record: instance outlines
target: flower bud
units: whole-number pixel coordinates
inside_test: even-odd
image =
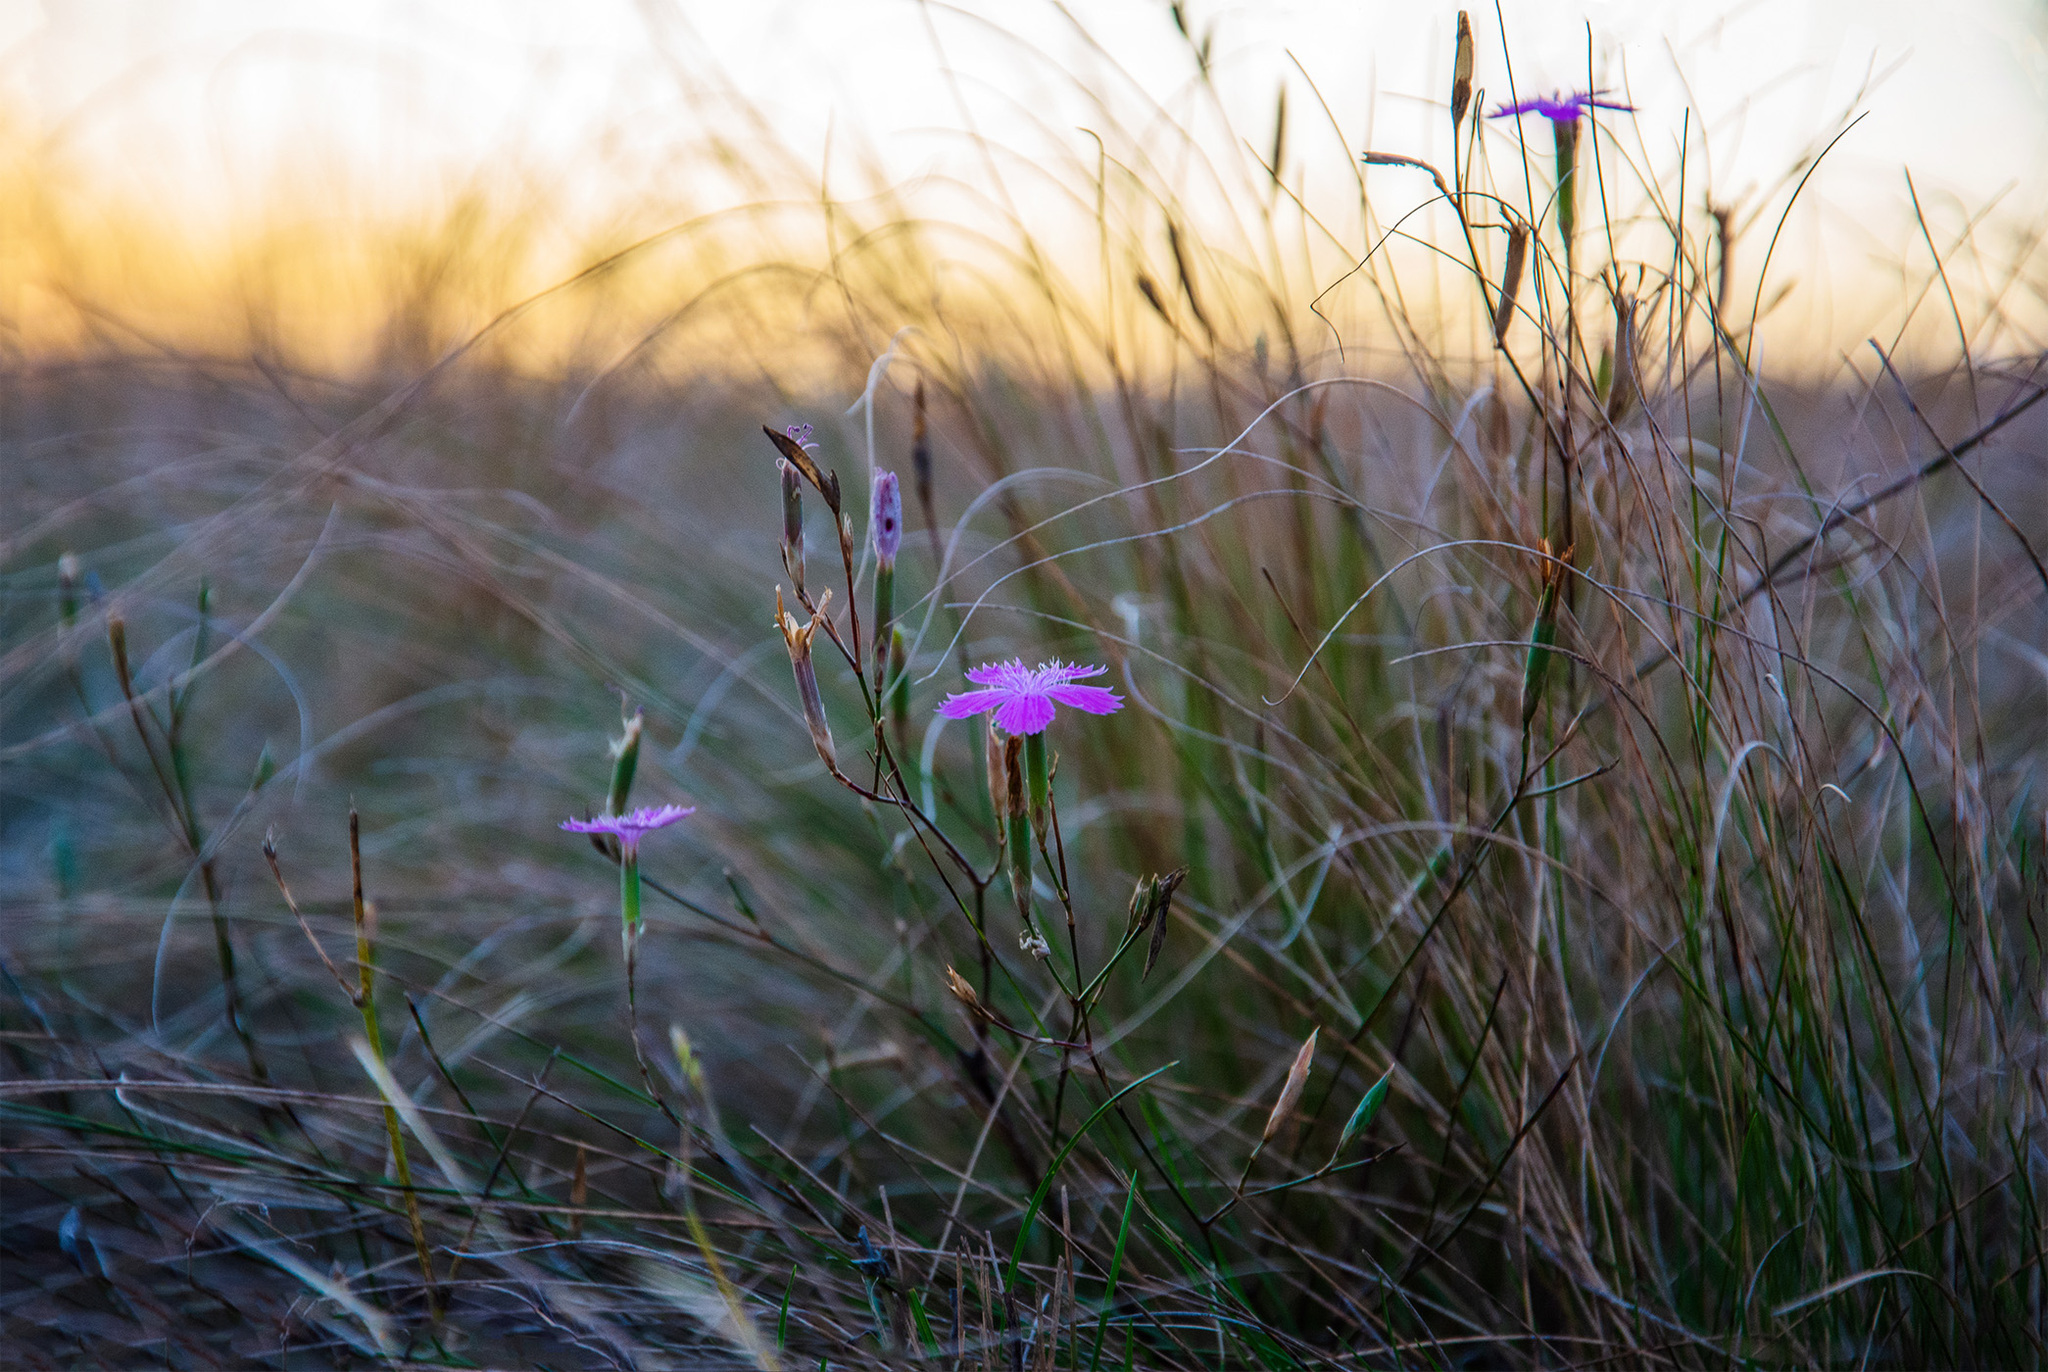
[[[626,812],[626,805],[636,772],[643,727],[643,713],[636,709],[631,717],[625,721],[622,736],[610,743],[609,752],[615,762],[604,812],[605,816],[623,816]]]
[[[882,566],[893,568],[902,543],[902,505],[898,478],[894,472],[884,470],[877,473],[873,493],[871,527],[875,552]]]
[[[804,591],[804,533],[800,471],[786,459],[778,458],[783,518],[782,551],[784,564],[799,595]]]
[[[830,770],[837,774],[836,756],[811,655],[813,637],[824,620],[831,593],[828,589],[821,597],[809,623],[801,624],[785,610],[779,585],[777,591],[776,626],[783,634],[789,653],[805,719],[818,752]]]

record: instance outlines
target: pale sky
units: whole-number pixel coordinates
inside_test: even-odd
[[[729,94],[754,105],[811,173],[862,145],[900,182],[975,171],[959,101],[981,133],[1026,157],[1090,155],[1082,126],[1142,132],[1153,100],[1184,117],[1204,100],[1162,0],[931,4],[913,0],[641,0],[356,0],[0,0],[0,126],[16,146],[55,155],[65,172],[145,205],[205,220],[260,203],[280,185],[317,196],[328,177],[366,195],[429,203],[466,178],[520,175],[571,205],[605,206],[678,180],[702,118]],[[1883,79],[1855,108],[1869,115],[1832,155],[1811,197],[1817,224],[1838,226],[1868,252],[1910,248],[1902,167],[1953,222],[1997,199],[2018,223],[2048,212],[2048,0],[1784,0],[1713,6],[1664,0],[1508,0],[1503,9],[1518,92],[1586,86],[1590,40],[1594,80],[1633,99],[1644,153],[1672,161],[1689,106],[1723,201],[1775,178],[1875,74]],[[1443,160],[1449,145],[1442,112],[1457,5],[1302,1],[1223,5],[1194,0],[1185,7],[1198,36],[1213,26],[1217,89],[1248,140],[1269,142],[1275,89],[1289,80],[1294,132],[1289,162],[1306,174],[1305,193],[1341,190],[1363,146]],[[1495,11],[1474,6],[1479,82],[1494,103],[1508,90]],[[1342,127],[1342,146],[1315,110],[1311,79]],[[1109,111],[1093,108],[1062,73],[1107,96]]]

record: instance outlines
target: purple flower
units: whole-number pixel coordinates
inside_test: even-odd
[[[894,472],[885,470],[877,473],[874,484],[871,527],[877,557],[884,566],[894,566],[902,541],[902,505],[898,478]]]
[[[1034,670],[1025,668],[1019,658],[1006,662],[985,664],[967,671],[968,680],[987,689],[951,695],[939,705],[939,713],[950,719],[961,719],[993,709],[995,725],[1010,736],[1040,734],[1054,719],[1056,703],[1095,714],[1110,714],[1120,709],[1123,702],[1110,689],[1072,684],[1079,679],[1104,673],[1103,666],[1083,667],[1054,660]]]
[[[1598,98],[1606,92],[1575,92],[1567,96],[1559,94],[1533,97],[1512,105],[1505,105],[1490,113],[1491,118],[1514,117],[1529,113],[1540,114],[1558,124],[1575,124],[1586,109],[1595,108],[1632,112],[1635,107]]]
[[[809,422],[787,426],[785,430],[785,435],[801,447],[806,447],[810,445],[814,431],[812,426]]]
[[[636,857],[638,843],[647,834],[675,823],[694,812],[695,806],[664,805],[659,807],[644,807],[623,816],[605,816],[594,819],[565,821],[558,827],[567,831],[582,833],[604,833],[616,835],[626,857]]]

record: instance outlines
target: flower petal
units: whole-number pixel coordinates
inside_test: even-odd
[[[959,720],[1000,707],[1011,699],[1015,692],[1000,687],[950,695],[938,706],[938,713],[949,719]]]
[[[1041,667],[1036,675],[1041,689],[1064,684],[1078,679],[1102,675],[1107,669],[1101,665],[1092,666],[1064,663],[1056,661]]]
[[[1112,713],[1120,709],[1124,702],[1112,691],[1103,687],[1072,685],[1060,685],[1050,689],[1047,694],[1053,701],[1086,712],[1099,715]]]
[[[978,685],[996,687],[1015,688],[1024,684],[1030,677],[1019,658],[1007,661],[987,663],[968,669],[965,674],[968,680]]]
[[[994,718],[996,725],[1008,734],[1019,736],[1041,733],[1054,718],[1055,709],[1051,699],[1040,693],[1014,693],[998,707]]]

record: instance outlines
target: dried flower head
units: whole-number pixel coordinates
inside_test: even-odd
[[[637,845],[647,834],[675,823],[695,812],[695,806],[664,805],[657,807],[643,807],[623,816],[605,816],[594,819],[563,821],[559,827],[566,831],[589,834],[602,833],[617,837],[626,856],[637,856]]]
[[[1052,722],[1057,704],[1095,714],[1110,714],[1120,709],[1123,701],[1107,688],[1074,684],[1077,680],[1106,672],[1103,666],[1084,667],[1055,660],[1034,669],[1026,669],[1019,658],[1006,662],[985,664],[967,671],[968,680],[986,689],[949,695],[938,708],[944,717],[956,720],[993,710],[995,725],[1011,736],[1039,734]]]
[[[775,624],[785,638],[806,723],[818,752],[831,771],[837,772],[836,756],[812,657],[812,640],[825,621],[831,595],[829,589],[819,598],[809,623],[801,623],[785,609],[780,586],[776,593]]]
[[[894,472],[884,470],[877,473],[873,490],[871,528],[876,555],[884,565],[893,566],[899,553],[902,540],[902,505],[898,478]]]
[[[990,1018],[989,1012],[980,1000],[972,985],[949,964],[945,973],[949,991],[969,1013],[978,1019],[986,1020]]]

